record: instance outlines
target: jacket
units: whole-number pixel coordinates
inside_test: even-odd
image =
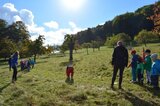
[[[117,46],[114,50],[112,56],[112,65],[117,65],[115,66],[123,67],[128,65],[128,53],[127,49],[123,46]]]
[[[156,61],[152,63],[151,74],[152,75],[160,75],[160,60],[158,58]]]
[[[11,67],[14,67],[18,65],[18,55],[14,54],[12,57],[11,62]]]
[[[145,62],[144,67],[147,71],[151,71],[152,61],[150,57],[150,55],[149,55],[145,57]]]

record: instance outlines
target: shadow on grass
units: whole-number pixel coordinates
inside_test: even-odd
[[[151,87],[144,85],[144,86],[146,89],[147,90],[153,94],[155,96],[160,97],[160,92],[159,94],[160,90],[160,89],[155,89]]]
[[[66,78],[65,82],[69,85],[75,84],[74,83],[74,79],[70,79]]]
[[[7,84],[0,88],[0,93],[11,84],[12,83],[7,83]]]
[[[60,66],[67,66],[69,62],[68,61],[66,62],[62,62],[61,61]]]
[[[156,106],[160,105],[152,101],[148,102],[150,101],[143,100],[143,99],[138,97],[132,93],[131,93],[127,91],[123,90],[122,93],[124,96],[126,100],[130,101],[133,105],[134,106]]]
[[[38,62],[35,63],[38,64],[49,62],[47,61],[40,61]]]

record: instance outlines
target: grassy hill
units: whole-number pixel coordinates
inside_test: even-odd
[[[146,85],[146,83],[142,86],[135,84],[130,83],[131,75],[130,69],[125,69],[123,81],[123,90],[118,90],[118,76],[115,85],[115,90],[110,89],[111,80],[112,74],[112,66],[110,65],[111,57],[113,49],[112,48],[102,47],[100,51],[96,50],[94,53],[90,48],[88,56],[85,49],[79,50],[78,53],[74,53],[74,66],[75,70],[74,77],[74,84],[69,84],[65,83],[66,76],[65,73],[66,65],[68,61],[68,54],[65,56],[55,55],[49,56],[43,56],[38,58],[35,68],[30,71],[32,72],[22,71],[18,71],[18,79],[16,83],[12,85],[11,81],[12,71],[9,71],[7,64],[0,63],[0,106],[73,106],[77,105],[84,106],[98,106],[96,105],[108,106],[160,106],[160,91],[153,90],[151,87]],[[152,44],[147,46],[154,52],[160,52],[160,44]],[[142,51],[142,46],[134,48],[140,52]]]

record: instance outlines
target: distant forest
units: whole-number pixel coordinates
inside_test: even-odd
[[[153,18],[151,19],[150,17],[153,17],[155,13],[155,7],[159,9],[158,10],[156,13],[156,14],[160,15],[160,1],[157,2],[157,3],[149,5],[144,6],[138,9],[134,12],[128,12],[124,14],[116,16],[113,20],[107,21],[106,21],[104,25],[99,25],[95,27],[91,28],[89,28],[86,30],[79,32],[78,33],[74,35],[77,43],[80,45],[84,44],[85,43],[91,43],[92,41],[96,41],[98,40],[102,42],[104,44],[107,38],[113,36],[111,35],[116,35],[120,33],[124,33],[130,36],[132,40],[133,40],[136,35],[142,30],[153,31],[155,27],[154,21]],[[64,46],[65,42],[65,40],[63,44]]]

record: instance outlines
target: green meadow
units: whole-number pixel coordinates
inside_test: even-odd
[[[0,65],[0,106],[160,106],[160,90],[153,90],[152,87],[147,85],[145,79],[143,87],[137,84],[130,83],[131,77],[131,73],[130,68],[125,68],[123,79],[122,90],[118,90],[118,75],[115,84],[115,90],[112,90],[110,87],[113,69],[111,63],[110,65],[113,49],[114,48],[109,48],[105,46],[102,46],[99,52],[96,48],[93,53],[93,49],[89,49],[89,55],[87,55],[86,49],[82,49],[73,54],[74,68],[74,83],[72,84],[65,83],[66,76],[65,72],[69,57],[68,53],[65,54],[65,56],[61,54],[50,55],[50,56],[46,55],[38,57],[37,62],[34,68],[30,72],[24,71],[20,71],[20,67],[18,67],[18,79],[15,84],[11,83],[12,71],[9,71],[8,67],[7,62],[1,62]],[[160,44],[151,44],[144,48],[150,48],[154,52],[158,52],[160,56]],[[141,55],[143,46],[134,47]],[[144,72],[144,76],[146,75]]]

